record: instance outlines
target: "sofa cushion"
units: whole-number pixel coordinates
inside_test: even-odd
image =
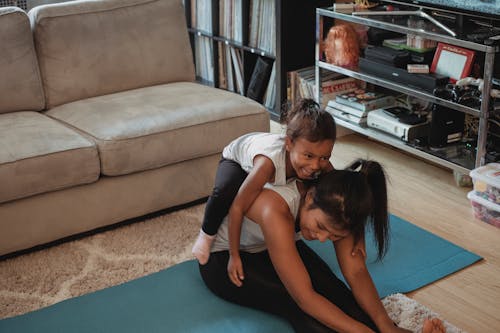
[[[106,1],[75,1],[39,6],[32,9],[29,13],[33,25],[34,35],[48,108],[65,103],[86,98],[132,89],[171,82],[186,81],[194,81],[195,74],[184,9],[180,0],[108,0]]]
[[[99,163],[97,150],[94,144],[77,133],[56,121],[37,112],[27,111],[25,112],[17,112],[0,115],[0,203],[32,195],[96,181],[99,175]]]
[[[245,97],[223,90],[210,87],[196,83],[181,82],[155,86],[87,99],[59,106],[47,111],[47,114],[88,134],[94,139],[98,147],[101,163],[101,173],[108,175],[120,175],[160,167],[169,164],[218,153],[233,139],[245,133],[250,129],[265,131],[269,130],[269,117],[267,111],[259,104]]]
[[[19,8],[15,7],[5,7],[0,9],[0,113],[25,110],[37,111],[43,109],[45,103],[37,60],[35,53],[33,39],[29,19],[25,12]]]

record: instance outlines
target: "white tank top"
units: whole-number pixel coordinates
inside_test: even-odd
[[[229,145],[224,148],[222,155],[224,158],[232,160],[236,162],[248,173],[253,169],[253,160],[258,155],[262,155],[268,157],[273,163],[275,168],[274,185],[286,185],[286,161],[285,136],[280,134],[254,132],[242,136],[232,141]]]
[[[240,241],[240,250],[252,253],[260,252],[266,250],[266,246],[264,236],[259,225],[246,217],[244,217],[242,227]],[[300,194],[297,188],[296,180],[290,180],[287,184],[280,186],[271,185],[269,183],[264,186],[264,188],[270,189],[276,192],[286,201],[295,220],[299,211],[300,201]],[[226,215],[219,229],[213,246],[210,252],[229,250],[228,223],[228,219]],[[295,234],[295,241],[301,238],[300,232]]]

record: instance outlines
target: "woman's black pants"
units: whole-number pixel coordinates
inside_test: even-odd
[[[296,332],[305,333],[335,332],[301,310],[288,293],[275,271],[267,251],[256,253],[241,252],[241,257],[245,273],[245,277],[242,287],[236,287],[229,279],[227,275],[228,251],[212,252],[208,264],[200,265],[200,273],[207,287],[216,295],[228,301],[260,310],[280,316],[290,322]],[[296,244],[300,255],[309,273],[314,289],[333,303],[351,317],[363,323],[377,332],[376,326],[369,317],[358,305],[349,289],[342,281],[338,279],[325,262],[300,239]]]

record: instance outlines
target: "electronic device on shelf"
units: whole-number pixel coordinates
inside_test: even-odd
[[[407,70],[388,65],[364,58],[359,58],[359,67],[362,72],[378,76],[378,77],[393,81],[419,89],[422,89],[431,92],[437,87],[446,85],[450,79],[446,76],[438,74],[420,74],[408,73]]]
[[[431,147],[442,147],[448,144],[459,141],[462,139],[465,121],[465,114],[436,104],[434,104],[432,108],[429,139],[429,143]]]
[[[387,109],[379,109],[369,112],[367,116],[367,125],[372,128],[382,131],[398,138],[406,142],[413,142],[416,138],[428,137],[429,123],[425,118],[422,122],[414,124],[409,124],[401,122],[397,111],[393,108]]]
[[[427,122],[427,117],[413,112],[409,109],[401,106],[392,106],[394,107],[389,107],[382,109],[386,114],[397,119],[401,123],[411,125],[415,125]]]

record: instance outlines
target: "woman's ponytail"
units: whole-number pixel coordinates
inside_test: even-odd
[[[372,226],[378,247],[378,258],[381,259],[386,253],[388,246],[388,235],[389,231],[388,216],[388,204],[386,179],[384,171],[382,167],[378,162],[372,161],[362,161],[360,173],[365,175],[371,191],[372,199],[372,210],[370,222]]]
[[[336,226],[350,231],[356,244],[363,237],[367,222],[371,225],[374,232],[374,237],[378,246],[378,258],[381,259],[385,254],[388,247],[388,241],[387,237],[389,232],[388,215],[388,207],[386,179],[382,166],[377,162],[358,159],[344,170],[334,170],[322,175],[312,191],[313,195],[313,201],[311,208],[319,208],[328,215]]]

